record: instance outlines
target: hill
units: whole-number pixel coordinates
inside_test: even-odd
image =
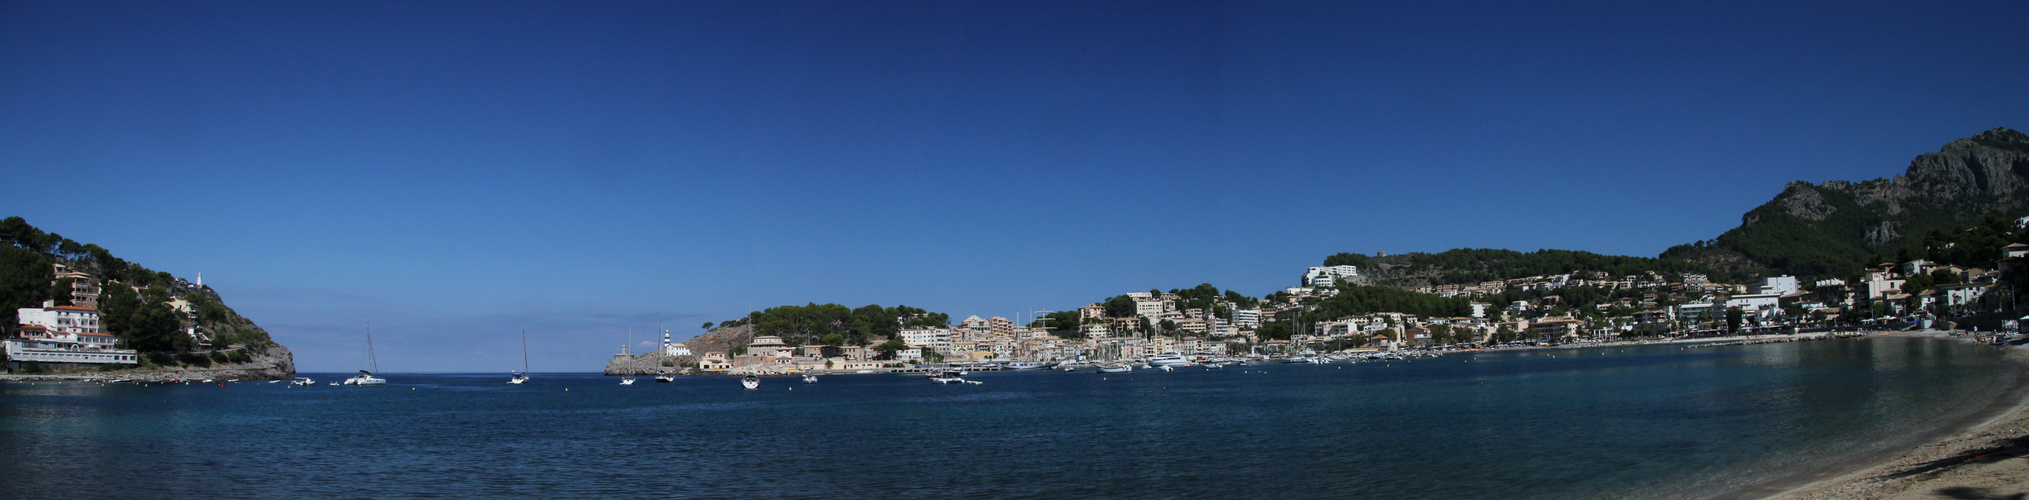
[[[273,342],[266,331],[228,306],[213,288],[127,261],[94,244],[81,243],[35,228],[19,216],[0,220],[0,307],[11,316],[16,309],[41,307],[47,300],[59,305],[93,306],[99,313],[101,330],[116,337],[122,347],[140,350],[143,360],[137,373],[122,373],[127,378],[147,378],[152,374],[175,378],[282,378],[294,373],[292,356],[286,348]],[[6,337],[14,337],[19,322],[11,319],[4,325]],[[75,293],[79,290],[98,290],[97,295]],[[72,304],[79,299],[96,301],[92,304]]]
[[[1344,253],[1326,257],[1325,266],[1352,265],[1360,267],[1361,276],[1353,283],[1403,287],[1434,285],[1471,284],[1489,281],[1584,272],[1601,273],[1614,279],[1650,273],[1660,274],[1671,280],[1684,273],[1710,274],[1716,271],[1705,266],[1685,261],[1643,257],[1606,255],[1580,251],[1547,249],[1528,252],[1500,249],[1473,249],[1467,248],[1435,253],[1413,253],[1383,256],[1372,256]]]
[[[1931,232],[1975,225],[1994,215],[2011,219],[2029,214],[2029,135],[2005,128],[1997,128],[1947,143],[1937,152],[1917,156],[1902,175],[1857,182],[1833,181],[1817,184],[1801,181],[1791,182],[1772,200],[1744,214],[1741,225],[1712,239],[1674,247],[1662,253],[1661,258],[1693,262],[1741,277],[1789,274],[1806,277],[1847,276],[1866,266],[1903,255],[1921,255],[1922,239]]]

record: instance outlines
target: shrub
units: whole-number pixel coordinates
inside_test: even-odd
[[[167,366],[175,364],[175,359],[171,354],[164,352],[152,352],[147,355],[146,359],[150,364],[158,366]]]
[[[213,363],[223,364],[228,362],[229,358],[227,354],[223,352],[214,351],[208,356]]]
[[[183,364],[198,367],[207,367],[211,366],[211,362],[210,358],[201,354],[191,353],[186,352],[177,355],[176,360]]]

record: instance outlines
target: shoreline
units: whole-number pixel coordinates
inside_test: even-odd
[[[2008,386],[1974,413],[1929,432],[1909,437],[1912,442],[1884,455],[1853,458],[1820,473],[1805,473],[1745,487],[1714,498],[1774,498],[1798,500],[1840,499],[2013,498],[2029,492],[2029,345],[2004,346],[2003,362],[2016,366]],[[1941,339],[1968,342],[1972,339],[1934,331],[1889,333],[1894,336]]]

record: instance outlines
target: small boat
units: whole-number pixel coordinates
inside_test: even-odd
[[[290,385],[303,386],[307,386],[314,385],[314,380],[307,377],[297,377],[289,381]]]
[[[1005,365],[1005,368],[1009,370],[1031,370],[1048,368],[1051,363],[1030,361],[1024,361],[1022,362],[1012,362]]]
[[[861,370],[856,370],[852,373],[859,374],[869,374],[874,373],[873,370],[867,369],[859,369]]]
[[[635,378],[631,376],[626,376],[621,378],[619,385],[626,386],[630,386],[635,384]]]
[[[1221,369],[1224,367],[1221,363],[1213,362],[1212,363],[1208,363],[1204,366],[1208,369]]]
[[[675,380],[675,376],[671,374],[665,373],[658,375],[654,378],[656,383],[670,383]]]
[[[514,372],[508,383],[516,385],[525,384],[529,379],[527,372],[527,357],[526,334],[525,327],[522,331],[522,341],[524,354],[523,358],[523,366],[520,371]]]
[[[803,374],[802,379],[804,384],[814,384],[818,381],[817,377],[813,374]]]
[[[943,371],[941,372],[932,372],[929,379],[932,383],[941,384],[963,384],[967,382],[956,372]]]
[[[760,383],[760,379],[752,374],[743,378],[741,381],[742,386],[746,389],[751,390],[758,389]]]
[[[344,380],[342,385],[354,385],[358,386],[379,385],[384,385],[387,383],[386,379],[377,377],[367,370],[361,370],[353,377]]]
[[[343,385],[366,386],[371,385],[384,385],[388,382],[383,378],[375,377],[372,373],[377,367],[371,342],[370,322],[367,327],[366,336],[368,351],[368,369],[360,370],[356,376],[341,381]]]
[[[1133,365],[1122,363],[1120,364],[1101,365],[1096,369],[1100,373],[1125,373],[1133,371]]]

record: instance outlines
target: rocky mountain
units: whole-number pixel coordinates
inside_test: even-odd
[[[2029,135],[2005,128],[1997,128],[1947,143],[1937,152],[1917,156],[1902,175],[1857,182],[1833,181],[1817,184],[1801,181],[1790,182],[1773,200],[1744,214],[1741,225],[1713,239],[1674,247],[1662,253],[1661,258],[1683,260],[1715,268],[1742,278],[1770,275],[1827,276],[1847,277],[1866,266],[1920,251],[1921,240],[1927,231],[1968,226],[1989,216],[2018,217],[2029,214]]]

